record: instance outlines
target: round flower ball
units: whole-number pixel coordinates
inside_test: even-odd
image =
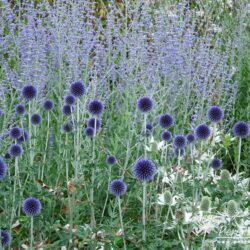
[[[15,112],[16,110],[16,114],[20,115],[24,115],[26,110],[25,111],[25,106],[21,104],[17,104],[19,105],[16,105]]]
[[[85,130],[85,135],[88,137],[93,137],[94,135],[94,129],[91,127],[87,127]]]
[[[12,157],[17,157],[22,155],[23,151],[22,147],[18,144],[14,144],[9,147],[9,152]]]
[[[34,85],[27,84],[29,85],[25,85],[22,90],[22,95],[25,99],[29,101],[35,98],[36,98],[37,94],[37,90],[36,87],[32,86]]]
[[[181,157],[185,155],[185,149],[183,148],[174,148],[174,155],[177,157]]]
[[[42,120],[42,118],[40,114],[36,113],[32,115],[30,119],[31,123],[31,124],[36,125],[37,125],[41,124]]]
[[[77,81],[73,83],[70,86],[70,92],[73,96],[78,97],[80,97],[84,95],[86,91],[84,84],[80,81]]]
[[[205,140],[209,138],[211,134],[211,130],[208,125],[204,124],[202,124],[198,125],[195,129],[195,134],[196,138]]]
[[[195,142],[195,135],[191,133],[187,134],[186,138],[188,143],[190,144]]]
[[[156,165],[151,160],[147,159],[138,159],[134,165],[133,168],[133,173],[134,177],[140,181],[144,181],[148,182],[152,180],[153,180],[154,177],[157,171]]]
[[[164,131],[161,135],[162,140],[165,141],[170,141],[172,137],[172,136],[171,132],[167,131]]]
[[[75,96],[70,94],[71,95],[68,95],[64,98],[65,104],[70,105],[74,105],[76,103],[76,99]]]
[[[99,119],[91,118],[87,121],[87,127],[90,127],[95,128],[96,125],[96,130],[99,130],[101,126],[101,121]]]
[[[2,247],[8,247],[6,246],[10,245],[11,240],[11,236],[9,232],[1,230],[0,231],[1,239],[1,243]]]
[[[177,148],[185,148],[187,143],[187,140],[185,136],[181,135],[175,135],[173,142],[174,147]]]
[[[208,110],[207,116],[210,121],[214,123],[217,123],[221,121],[224,117],[224,113],[223,109],[222,109],[218,106],[211,106]]]
[[[247,123],[243,121],[240,121],[236,123],[233,127],[233,132],[235,136],[236,137],[241,138],[245,138],[249,135],[250,131],[250,127]]]
[[[171,127],[172,125],[173,127],[174,121],[173,117],[169,114],[163,114],[165,115],[161,115],[159,119],[159,125],[163,128],[167,129]]]
[[[115,196],[119,197],[125,194],[126,190],[127,190],[127,186],[123,180],[119,179],[116,179],[112,181],[109,186],[109,191]]]
[[[88,105],[88,111],[93,115],[100,115],[102,114],[104,109],[104,105],[98,100],[95,100],[91,101]]]
[[[64,115],[69,116],[71,115],[73,111],[73,107],[69,105],[65,104],[67,105],[65,105],[62,107],[62,111]]]
[[[12,139],[16,139],[15,140],[20,138],[22,134],[22,130],[21,129],[17,127],[13,127],[12,129],[11,127],[9,134]]]
[[[211,167],[216,170],[220,169],[222,167],[222,163],[221,159],[217,158],[216,158],[212,159],[212,160],[210,164]]]
[[[150,112],[153,108],[153,102],[151,98],[146,96],[139,98],[137,102],[137,107],[140,112],[145,113]]]
[[[22,135],[21,136],[17,141],[19,144],[24,142],[28,141],[29,137],[29,135],[27,131],[25,129],[23,132],[22,130]]]
[[[28,198],[23,201],[22,207],[23,211],[27,216],[31,216],[31,217],[39,215],[41,211],[41,203],[39,199],[32,197]]]
[[[4,158],[7,159],[11,159],[11,155],[8,153],[10,152],[6,152]]]
[[[72,122],[69,122],[62,125],[63,132],[64,131],[66,133],[68,133],[72,131],[73,130],[73,126]]]
[[[108,155],[106,159],[106,163],[109,165],[113,165],[116,164],[117,160],[115,156],[111,155]]]
[[[6,163],[5,162],[2,158],[1,156],[0,159],[0,181],[4,179],[6,176],[8,168]]]
[[[153,126],[151,122],[147,122],[146,125],[146,131],[148,132],[152,132],[153,130]]]
[[[53,100],[45,100],[43,104],[43,108],[47,111],[51,111],[54,107],[54,103]]]

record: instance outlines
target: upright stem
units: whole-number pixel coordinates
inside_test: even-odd
[[[34,224],[33,220],[33,216],[31,216],[31,220],[30,235],[30,249],[32,250],[33,246],[34,239],[33,230],[33,224]]]
[[[237,166],[236,175],[236,185],[238,183],[239,175],[240,162],[241,152],[242,143],[242,139],[241,138],[239,139],[238,152]]]
[[[144,155],[146,159],[147,155],[146,146],[147,144],[147,135],[146,137],[147,130],[146,126],[147,120],[147,116],[148,115],[144,114],[144,135],[145,133],[144,138]]]
[[[143,183],[143,211],[142,220],[143,228],[142,239],[145,243],[146,239],[146,186],[147,184],[145,180]]]
[[[118,198],[119,212],[120,221],[122,232],[123,237],[124,249],[125,250],[127,249],[126,245],[125,234],[123,222],[122,213],[121,204],[121,200],[119,196]]]

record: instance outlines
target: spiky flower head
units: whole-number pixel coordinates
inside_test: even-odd
[[[108,155],[106,159],[106,163],[109,165],[113,165],[116,164],[117,160],[115,156],[111,155]]]
[[[151,122],[147,122],[146,125],[146,131],[148,132],[152,132],[153,130],[153,126]]]
[[[21,129],[17,127],[13,127],[12,129],[11,127],[9,134],[12,139],[16,139],[15,140],[20,138],[22,134],[22,130]]]
[[[67,116],[71,116],[71,115],[74,110],[73,106],[67,105],[67,104],[63,106],[62,109],[63,114]]]
[[[221,121],[224,117],[224,113],[223,109],[222,109],[218,106],[211,106],[208,110],[207,116],[210,121],[214,123],[217,123]]]
[[[202,198],[200,207],[201,211],[206,211],[204,212],[208,211],[211,205],[211,198],[206,196],[203,196]]]
[[[10,245],[11,240],[11,236],[9,232],[1,230],[0,231],[1,239],[1,243],[2,247],[8,247],[6,246]]]
[[[133,174],[135,178],[141,181],[145,181],[147,182],[152,181],[157,171],[156,165],[151,160],[142,158],[136,161],[133,168]]]
[[[23,130],[22,133],[21,137],[16,141],[19,143],[19,144],[23,142],[25,142],[29,140],[29,135],[27,131],[25,130]]]
[[[170,141],[172,139],[172,135],[170,131],[164,131],[163,133],[162,131],[161,137],[163,141]]]
[[[174,147],[177,148],[185,148],[187,144],[187,140],[185,136],[183,135],[175,135],[173,142]]]
[[[104,105],[98,100],[93,100],[89,102],[88,107],[88,111],[93,115],[100,115],[102,114],[104,109]]]
[[[96,125],[96,130],[99,130],[101,126],[101,121],[99,119],[91,118],[87,121],[87,127],[90,127],[95,128]]]
[[[204,124],[202,124],[198,125],[195,129],[195,134],[196,138],[200,139],[205,140],[209,138],[211,134],[211,130],[208,125]]]
[[[164,199],[165,203],[169,204],[170,205],[172,201],[172,195],[170,191],[168,190],[166,191],[165,191],[164,195]]]
[[[75,96],[70,94],[70,95],[65,96],[64,100],[65,102],[65,104],[70,105],[74,105],[76,103],[76,99]]]
[[[173,115],[167,114],[163,114],[165,115],[161,115],[159,119],[159,125],[163,128],[167,129],[171,127],[172,125],[173,127],[174,121],[174,120],[172,116]]]
[[[32,85],[28,84],[24,86],[22,90],[22,95],[25,99],[29,101],[35,98],[36,98],[37,94],[37,90],[36,87],[35,87]]]
[[[250,133],[250,127],[247,123],[243,121],[240,121],[236,123],[233,128],[233,132],[235,136],[235,137],[242,138],[246,138]]]
[[[18,144],[14,144],[9,147],[9,152],[12,157],[17,157],[22,155],[23,151],[22,147]]]
[[[32,115],[30,119],[32,125],[33,124],[34,125],[38,125],[42,123],[42,118],[40,114],[36,113]]]
[[[220,175],[221,179],[225,181],[229,181],[231,177],[230,172],[226,169],[225,169],[221,171]]]
[[[25,111],[25,106],[21,104],[20,104],[16,105],[16,106],[15,110],[18,115],[24,115],[26,110]]]
[[[45,100],[43,104],[43,108],[47,111],[51,111],[54,107],[54,103],[53,100]]]
[[[41,203],[39,199],[32,197],[28,198],[23,201],[22,207],[23,211],[27,216],[31,216],[31,217],[39,215],[41,211]]]
[[[238,207],[237,203],[233,200],[229,200],[231,201],[228,201],[227,206],[227,210],[228,214],[230,217],[234,217],[237,213]]]
[[[116,179],[112,181],[109,186],[109,190],[113,195],[119,197],[117,196],[121,196],[124,195],[127,189],[127,186],[125,182],[121,179]]]
[[[70,86],[70,92],[73,96],[78,97],[80,97],[84,95],[86,91],[84,84],[80,81],[77,81],[73,83]]]
[[[222,165],[222,160],[218,158],[214,158],[214,160],[213,158],[210,164],[211,167],[215,170],[221,169]]]
[[[91,127],[87,127],[85,130],[85,135],[88,137],[93,137],[94,135],[94,129]]]
[[[153,102],[151,98],[146,96],[139,98],[137,102],[137,107],[140,112],[145,113],[150,112],[153,108]]]
[[[8,169],[7,165],[3,159],[4,158],[0,157],[0,181],[4,179],[6,176]]]
[[[7,159],[11,159],[11,156],[9,152],[6,152],[4,158]]]
[[[190,134],[187,134],[186,138],[188,143],[190,144],[195,142],[195,135],[192,133],[188,133]]]
[[[62,125],[63,132],[64,131],[66,133],[68,133],[72,131],[73,130],[73,126],[72,122],[68,122]]]

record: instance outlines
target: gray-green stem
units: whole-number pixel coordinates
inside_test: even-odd
[[[123,222],[122,212],[121,205],[121,200],[119,196],[118,198],[119,212],[120,221],[122,233],[124,246],[124,250],[125,250],[127,249],[126,245],[125,234]]]

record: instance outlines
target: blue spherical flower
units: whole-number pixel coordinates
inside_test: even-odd
[[[7,159],[11,159],[11,155],[8,153],[10,152],[6,152],[4,158]]]
[[[211,134],[211,130],[208,125],[204,124],[202,124],[198,125],[195,129],[195,134],[196,138],[201,139],[208,139]]]
[[[21,104],[18,104],[15,109],[16,113],[19,115],[24,115],[25,113],[25,106]]]
[[[114,180],[110,183],[109,190],[114,196],[121,196],[125,193],[127,189],[127,185],[125,184],[123,180],[119,179],[116,179]]]
[[[36,125],[37,125],[41,124],[42,120],[42,118],[40,114],[36,113],[32,115],[30,120],[31,122],[31,124]]]
[[[170,141],[172,139],[172,135],[170,131],[164,131],[161,135],[162,140],[165,141]]]
[[[62,108],[62,112],[65,114],[63,115],[70,116],[71,115],[73,111],[73,107],[69,105],[65,104],[67,105],[64,105]]]
[[[45,100],[43,104],[43,108],[47,111],[51,111],[54,107],[54,103],[53,100]]]
[[[72,122],[69,122],[62,125],[63,132],[64,131],[66,133],[68,133],[72,131],[73,130],[73,126]]]
[[[233,132],[236,137],[242,138],[246,138],[250,133],[250,127],[247,123],[243,121],[240,121],[236,123],[233,128]]]
[[[210,121],[214,123],[217,123],[221,121],[224,117],[224,112],[220,107],[216,106],[211,106],[208,110],[207,116]]]
[[[22,133],[21,137],[16,141],[19,143],[20,145],[20,143],[28,141],[29,137],[29,135],[27,131],[25,130],[23,130]]]
[[[21,129],[17,127],[13,127],[12,129],[11,127],[9,134],[12,139],[19,139],[20,138],[22,134],[22,130]]]
[[[88,137],[93,137],[94,135],[94,129],[91,127],[87,127],[85,130],[85,135]]]
[[[73,83],[70,86],[70,91],[72,95],[76,97],[80,97],[84,95],[86,91],[84,84],[80,81],[77,81]]]
[[[185,149],[183,148],[174,148],[174,155],[177,157],[181,156],[180,157],[185,155]]]
[[[37,95],[37,89],[33,86],[29,84],[25,86],[24,86],[22,90],[22,95],[26,100],[30,100],[34,99]]]
[[[10,233],[6,231],[0,230],[1,239],[1,243],[2,247],[5,247],[9,245],[11,241],[11,237]]]
[[[147,122],[146,127],[146,131],[148,132],[152,132],[154,127],[153,126],[151,122]]]
[[[95,100],[91,101],[88,105],[88,111],[93,115],[101,115],[104,109],[104,105],[99,101],[98,100]]]
[[[112,155],[108,155],[110,156],[107,156],[106,160],[107,164],[112,165],[114,165],[117,161],[116,157]]]
[[[7,165],[4,160],[0,157],[0,180],[4,179],[7,173],[8,168]]]
[[[190,142],[190,144],[195,142],[195,135],[191,133],[189,133],[189,135],[188,133],[186,137],[188,142],[189,144]]]
[[[38,198],[31,197],[26,199],[25,199],[22,205],[23,212],[28,216],[32,216],[31,217],[39,215],[41,211],[41,204],[40,200],[36,199]]]
[[[222,163],[221,159],[215,158],[213,159],[212,160],[210,164],[211,167],[216,170],[220,169],[222,167]]]
[[[187,144],[187,140],[185,136],[181,135],[175,135],[173,142],[174,147],[177,148],[185,148]]]
[[[96,130],[100,130],[99,129],[101,125],[101,121],[99,119],[91,118],[87,121],[87,127],[92,127],[93,129],[96,125]],[[96,123],[95,125],[95,121],[96,119]]]
[[[161,115],[159,119],[159,124],[161,127],[166,129],[171,127],[174,123],[174,121],[173,117],[169,114],[163,114],[165,115]]]
[[[139,98],[137,102],[137,106],[138,110],[142,112],[142,113],[146,113],[151,111],[153,108],[153,102],[151,98],[149,97],[145,96],[140,98]]]
[[[151,181],[154,177],[156,173],[157,170],[155,165],[151,160],[145,159],[141,158],[143,159],[138,159],[134,165],[133,170],[133,174],[135,178],[141,181]]]
[[[23,151],[22,147],[18,144],[14,144],[9,147],[9,152],[12,157],[17,157],[21,155],[22,155]]]
[[[76,102],[76,97],[75,99],[74,95],[68,95],[64,98],[65,104],[70,105],[74,105]]]

